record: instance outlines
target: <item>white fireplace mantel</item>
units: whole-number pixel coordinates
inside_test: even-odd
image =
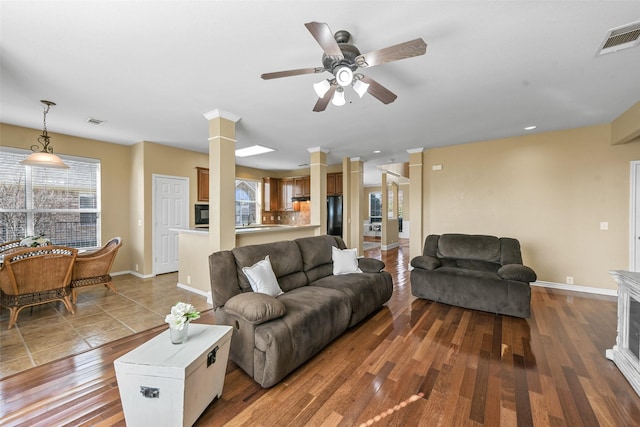
[[[640,273],[620,270],[609,271],[619,286],[618,297],[618,318],[616,344],[612,349],[606,350],[606,357],[615,363],[640,397]]]

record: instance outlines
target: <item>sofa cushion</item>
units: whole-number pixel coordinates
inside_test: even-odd
[[[350,274],[335,276],[329,276],[322,278],[310,283],[310,287],[322,287],[334,289],[346,294],[349,298],[353,312],[349,326],[353,326],[358,323],[390,299],[393,291],[393,282],[390,274],[386,272],[378,272],[376,273],[366,273]]]
[[[500,277],[507,280],[514,280],[524,282],[534,282],[537,280],[537,276],[535,272],[529,267],[523,265],[517,264],[509,264],[501,267],[497,272]]]
[[[257,326],[255,330],[254,379],[264,387],[269,387],[275,384],[295,368],[299,366],[344,332],[348,326],[351,314],[349,299],[344,293],[331,289],[309,286],[305,286],[285,293],[277,299],[285,305],[287,312],[285,316]]]
[[[336,239],[332,236],[326,235],[316,236],[296,239],[295,242],[298,246],[303,260],[303,270],[307,276],[309,283],[323,277],[329,276],[333,274],[332,252],[332,247],[337,247]]]
[[[439,237],[437,253],[438,258],[450,258],[486,261],[496,263],[500,263],[501,249],[500,240],[494,236],[455,234],[444,234]]]
[[[238,281],[241,287],[245,292],[251,289],[249,281],[242,272],[242,267],[250,266],[263,259],[269,254],[271,264],[281,289],[285,292],[309,284],[303,270],[302,258],[297,245],[291,241],[281,241],[272,243],[237,247],[232,250],[236,263]]]
[[[277,279],[274,273],[269,258],[268,254],[264,259],[249,267],[243,267],[242,270],[248,279],[252,289],[255,292],[261,293],[276,297],[283,293],[277,281]]]
[[[332,246],[332,248],[333,275],[339,275],[353,273],[362,273],[362,270],[359,268],[357,254],[357,249],[344,249],[342,250]]]
[[[242,294],[237,295],[229,299],[225,305],[226,312],[233,313],[246,319],[249,323],[257,325],[273,319],[280,318],[286,314],[286,308],[283,303],[276,298],[266,294],[262,293],[247,292]]]

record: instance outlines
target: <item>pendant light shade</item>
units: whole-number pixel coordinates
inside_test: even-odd
[[[335,106],[341,106],[345,105],[346,101],[345,100],[344,91],[342,88],[338,88],[334,94],[334,95],[331,102]]]
[[[313,87],[315,92],[318,96],[319,98],[323,98],[327,92],[330,88],[330,84],[328,80],[321,80],[323,81],[314,84]]]
[[[58,156],[53,153],[53,148],[50,144],[50,137],[48,134],[46,124],[46,116],[51,106],[56,106],[54,102],[43,100],[40,101],[45,105],[43,124],[43,133],[38,139],[39,145],[35,144],[30,147],[33,153],[19,163],[26,166],[46,167],[51,168],[70,168]]]
[[[369,83],[365,83],[361,80],[358,80],[354,82],[353,87],[354,90],[359,96],[361,98],[366,94],[369,87]]]
[[[25,159],[20,162],[20,164],[27,166],[45,167],[52,168],[58,168],[65,169],[70,167],[64,163],[58,156],[52,153],[42,152],[34,152]]]

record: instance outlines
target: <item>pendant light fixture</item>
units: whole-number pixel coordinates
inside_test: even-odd
[[[50,136],[48,135],[46,123],[46,116],[51,106],[57,105],[53,102],[45,100],[40,101],[45,105],[43,123],[43,134],[37,139],[40,145],[35,144],[30,147],[33,153],[19,163],[28,166],[55,168],[70,168],[58,156],[53,153],[53,148],[50,144]]]

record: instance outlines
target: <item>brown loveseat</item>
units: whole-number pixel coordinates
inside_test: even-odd
[[[240,247],[211,254],[209,258],[211,286],[216,323],[234,326],[230,354],[231,359],[264,388],[271,387],[318,352],[347,329],[360,322],[390,299],[393,289],[392,276],[383,270],[385,264],[376,259],[360,258],[356,262],[362,273],[333,275],[332,247],[346,249],[340,237],[324,235],[287,241]],[[284,293],[276,297],[253,291],[242,268],[252,266],[264,259],[268,254],[279,286]]]

